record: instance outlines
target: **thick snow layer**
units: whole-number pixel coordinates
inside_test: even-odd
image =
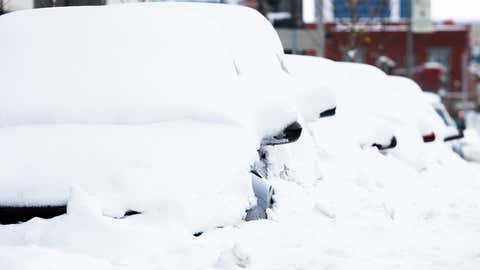
[[[4,40],[0,45],[1,51],[8,51],[0,65],[0,79],[2,83],[0,94],[0,126],[27,124],[72,123],[92,123],[141,124],[167,120],[190,119],[239,124],[251,128],[260,136],[277,131],[296,119],[293,99],[287,96],[291,79],[282,69],[282,48],[273,29],[261,15],[247,8],[218,5],[156,3],[142,5],[118,5],[106,7],[84,7],[32,10],[13,13],[0,17],[0,34]],[[236,17],[235,23],[228,24],[238,30],[246,22],[261,26],[256,32],[243,28],[236,37],[224,23],[231,17]],[[265,45],[260,52],[252,51],[257,37],[263,37],[258,42]],[[271,78],[283,72],[282,80],[277,83]],[[256,57],[269,50],[270,54],[263,57]],[[264,76],[264,80],[256,81],[254,77]]]
[[[0,156],[2,167],[0,174],[0,205],[56,205],[66,203],[72,195],[71,188],[78,186],[99,200],[103,213],[112,216],[122,216],[126,210],[147,211],[158,212],[159,217],[180,221],[193,230],[211,226],[236,223],[242,219],[245,210],[249,208],[252,199],[249,169],[256,157],[256,144],[240,129],[223,125],[182,121],[158,124],[133,126],[118,125],[44,125],[4,128],[0,129],[0,142],[2,150]]]
[[[293,55],[285,55],[285,63],[290,73],[293,76],[298,79],[299,85],[294,89],[296,93],[298,108],[306,121],[314,121],[319,118],[320,113],[329,109],[336,107],[336,103],[335,92],[330,88],[329,84],[335,83],[332,79],[322,73],[319,67],[327,62],[327,60],[317,57]],[[332,60],[330,65],[333,70],[336,66]],[[305,87],[300,86],[300,82],[305,83]]]

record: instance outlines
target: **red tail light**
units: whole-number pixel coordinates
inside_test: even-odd
[[[426,135],[423,135],[423,141],[426,143],[435,141],[436,137],[434,132],[431,133]]]

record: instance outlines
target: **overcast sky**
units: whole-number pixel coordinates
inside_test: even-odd
[[[432,18],[435,20],[441,20],[450,19],[462,21],[466,20],[469,21],[471,20],[480,21],[480,0],[431,0],[432,11]]]

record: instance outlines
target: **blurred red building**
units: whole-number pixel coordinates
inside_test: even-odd
[[[470,50],[470,25],[446,23],[435,25],[434,31],[430,33],[413,33],[413,56],[414,64],[413,77],[425,90],[436,92],[442,88],[453,95],[460,93],[464,87],[468,87],[468,57]],[[352,32],[349,26],[336,23],[326,23],[325,28],[326,34],[325,57],[340,61],[351,60],[377,65],[381,57],[388,59],[392,65],[389,72],[398,75],[406,75],[407,43],[407,25],[400,23],[390,23],[382,25],[365,25],[356,27],[355,51],[350,50],[352,42]]]

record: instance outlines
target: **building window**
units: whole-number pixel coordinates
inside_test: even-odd
[[[409,6],[408,5],[408,0],[400,0],[400,18],[402,19],[406,19],[410,18],[410,14],[408,10]]]
[[[390,1],[386,0],[378,0],[360,1],[356,2],[352,1],[344,0],[333,0],[334,10],[334,15],[336,19],[366,18],[389,18],[391,11],[390,5]],[[359,4],[353,4],[357,3]]]
[[[448,84],[449,83],[450,79],[450,70],[451,64],[450,66],[451,49],[447,47],[430,47],[432,48],[428,48],[428,62],[434,62],[442,64],[445,69],[445,80]]]

